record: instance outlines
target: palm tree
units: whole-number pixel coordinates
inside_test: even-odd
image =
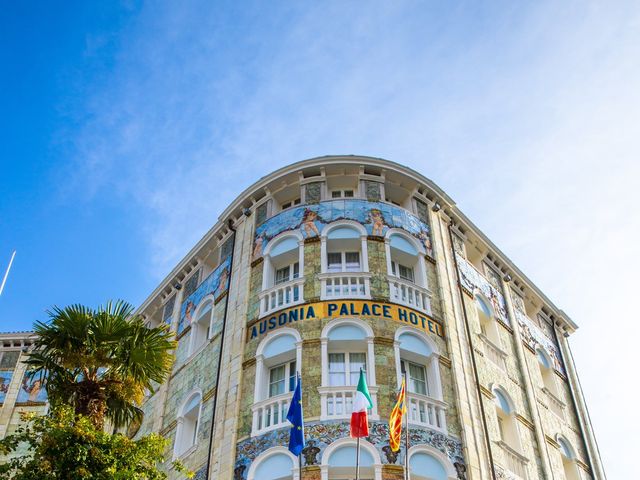
[[[120,301],[109,302],[95,310],[81,305],[73,305],[63,308],[56,307],[47,312],[50,318],[48,323],[38,322],[33,326],[37,339],[26,363],[31,367],[31,376],[38,376],[46,388],[52,406],[63,404],[72,405],[77,414],[88,416],[97,427],[104,428],[105,418],[116,428],[126,425],[129,421],[141,421],[142,413],[138,406],[144,398],[145,390],[153,390],[154,383],[162,383],[170,372],[173,361],[171,350],[177,346],[166,324],[153,328],[148,328],[140,317],[133,315],[134,309],[130,304]]]

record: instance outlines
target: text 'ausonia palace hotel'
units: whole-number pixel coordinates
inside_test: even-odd
[[[387,423],[402,376],[406,373],[409,435],[408,463],[412,480],[539,479],[554,480],[605,479],[568,342],[577,326],[522,274],[457,208],[451,198],[431,181],[403,165],[376,158],[353,156],[327,156],[299,162],[267,175],[241,194],[223,213],[218,222],[137,310],[152,324],[167,322],[176,333],[179,344],[172,376],[144,401],[144,423],[129,430],[135,436],[158,431],[172,442],[166,456],[180,459],[202,479],[275,480],[334,480],[355,478],[355,440],[349,437],[349,418],[361,367],[365,372],[374,405],[369,413],[370,435],[360,443],[360,479],[399,480],[404,478],[405,442],[398,453],[390,449]],[[285,419],[297,373],[301,373],[307,445],[302,454],[302,472],[287,447],[290,423]],[[6,389],[2,417],[21,407],[14,394],[10,406]],[[15,374],[6,385],[27,386]]]

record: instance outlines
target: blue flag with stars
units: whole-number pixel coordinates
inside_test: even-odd
[[[287,415],[287,419],[292,425],[290,432],[289,446],[288,448],[294,455],[299,456],[305,445],[303,412],[301,400],[302,400],[301,389],[301,377],[298,375],[296,388],[295,389]]]

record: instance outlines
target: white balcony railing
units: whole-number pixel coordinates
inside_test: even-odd
[[[423,312],[427,314],[431,314],[430,295],[430,291],[411,282],[395,276],[388,276],[389,289],[390,300],[396,303],[402,304]]]
[[[319,275],[321,282],[321,300],[341,298],[362,298],[367,299],[371,298],[370,293],[370,274],[362,272],[340,272],[336,273],[326,273]]]
[[[253,415],[252,426],[252,437],[278,428],[290,425],[286,418],[287,412],[291,401],[292,391],[287,393],[272,397],[255,403],[252,408]]]
[[[356,391],[356,386],[328,386],[318,388],[321,398],[321,419],[338,419],[349,418],[353,410],[353,401]],[[377,418],[377,387],[373,386],[368,388],[374,405],[370,412],[371,418]]]
[[[499,347],[492,342],[487,336],[481,333],[479,336],[483,343],[484,347],[484,353],[488,359],[502,370],[506,372],[506,357],[509,355]]]
[[[528,460],[521,454],[509,446],[505,442],[501,441],[498,443],[502,450],[504,461],[504,465],[511,473],[519,478],[523,479],[527,479],[527,468],[526,468]]]
[[[273,286],[265,290],[259,294],[260,304],[260,315],[263,316],[275,311],[295,305],[303,302],[303,290],[304,278],[298,278],[291,281]]]
[[[424,395],[413,393],[407,393],[407,405],[408,421],[413,424],[437,430],[446,433],[446,405],[443,401],[436,400]]]

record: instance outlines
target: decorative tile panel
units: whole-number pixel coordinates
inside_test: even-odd
[[[27,372],[23,378],[22,383],[17,398],[16,403],[46,403],[48,398],[46,390],[42,386],[43,383],[41,379],[37,377],[31,377]]]
[[[534,350],[539,347],[543,348],[550,357],[553,363],[554,369],[564,374],[565,373],[558,347],[553,339],[547,337],[537,325],[522,312],[518,309],[514,309],[515,313],[520,329],[523,341]]]
[[[349,422],[316,422],[305,425],[306,446],[302,453],[302,465],[320,465],[322,456],[326,448],[337,440],[349,437]],[[289,428],[282,428],[261,436],[251,438],[241,441],[237,446],[234,480],[245,480],[251,463],[256,457],[269,448],[277,446],[287,446],[289,438]],[[461,442],[457,438],[432,430],[412,427],[409,432],[409,445],[413,446],[421,444],[433,447],[445,454],[451,462],[464,465],[464,461]],[[392,452],[388,444],[389,437],[388,426],[387,422],[370,422],[370,434],[366,439],[377,449],[383,464],[396,464],[401,465],[404,457],[404,440],[399,452]]]
[[[380,186],[380,182],[370,181],[364,181],[365,195],[368,201],[376,201],[376,202],[381,200]]]
[[[321,198],[322,182],[314,182],[306,185],[305,188],[305,203],[311,204],[320,202]]]
[[[351,220],[360,223],[366,228],[369,235],[383,237],[389,228],[397,228],[405,230],[423,243],[428,254],[432,257],[432,252],[429,225],[401,207],[381,202],[373,202],[357,199],[347,200],[334,200],[322,202],[316,205],[309,205],[288,209],[272,217],[256,229],[253,252],[253,260],[261,257],[268,242],[279,234],[288,231],[299,230],[305,238],[318,237],[325,225],[338,220]]]
[[[175,304],[176,296],[174,293],[165,304],[164,306],[163,313],[163,322],[169,325],[172,323],[172,319],[173,311]]]
[[[181,308],[180,319],[178,324],[177,333],[179,334],[191,323],[193,315],[198,305],[204,297],[210,294],[214,295],[214,301],[221,297],[228,290],[231,267],[231,258],[227,257],[198,287],[193,293],[186,297],[182,304]]]
[[[496,289],[473,265],[460,255],[456,253],[456,258],[460,275],[460,280],[463,288],[472,293],[477,289],[491,302],[494,311],[497,318],[505,324],[510,326],[510,323],[507,312],[505,299],[501,292]]]
[[[11,381],[13,374],[13,370],[9,371],[0,371],[0,404],[4,403]]]

